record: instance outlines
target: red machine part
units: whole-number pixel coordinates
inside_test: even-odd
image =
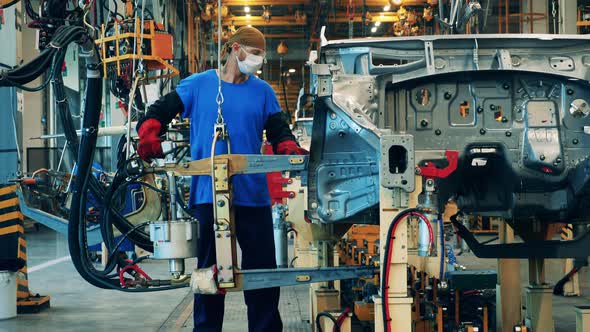
[[[420,175],[427,178],[446,178],[456,170],[458,165],[458,161],[459,155],[458,151],[446,150],[445,154],[448,164],[446,167],[441,169],[436,167],[435,163],[428,162],[423,166],[417,166],[420,170]]]
[[[295,192],[291,191],[287,191],[283,190],[283,185],[292,183],[292,179],[282,177],[281,172],[272,172],[267,174],[268,187],[271,199],[271,204],[282,204],[284,198],[295,198]],[[273,155],[274,153],[270,144],[266,143],[264,145],[264,154],[269,155]]]
[[[119,270],[119,280],[122,287],[131,287],[146,281],[151,280],[151,277],[140,268],[136,263],[132,265],[128,265]],[[127,273],[134,277],[134,280],[127,280],[123,277],[125,273]],[[130,259],[125,261],[129,263],[133,263]]]

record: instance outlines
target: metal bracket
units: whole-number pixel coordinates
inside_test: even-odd
[[[220,132],[219,140],[226,140],[229,136],[227,130],[226,124],[224,123],[216,123],[214,126],[214,133]]]
[[[456,170],[458,165],[459,153],[458,151],[446,150],[445,152],[445,156],[448,162],[447,166],[443,168],[438,168],[432,163],[428,162],[423,166],[419,166],[419,174],[427,178],[446,178]]]
[[[215,179],[214,179],[216,191],[227,191],[229,188],[228,163],[228,159],[224,160],[216,160],[215,162],[214,171]]]
[[[332,83],[331,76],[318,76],[317,87],[317,93],[318,97],[332,96]]]
[[[427,72],[430,75],[435,74],[436,71],[435,66],[433,43],[432,41],[425,41],[424,45],[425,47],[425,58],[426,62]]]
[[[217,218],[214,225],[216,251],[217,267],[217,280],[220,288],[231,288],[235,287],[234,273],[235,261],[235,238],[233,230],[234,228],[230,200],[230,192],[217,193],[215,197],[215,203],[214,207],[217,213]]]
[[[506,70],[511,70],[512,68],[512,61],[511,56],[509,51],[504,49],[499,49],[497,50],[496,51],[495,58],[497,59],[499,67],[499,69]]]
[[[386,188],[400,188],[407,192],[413,192],[415,188],[415,168],[414,137],[411,135],[386,135],[381,137],[381,164],[379,169],[380,173],[381,185]]]

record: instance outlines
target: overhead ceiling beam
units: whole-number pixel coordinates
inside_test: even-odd
[[[267,22],[260,17],[256,16],[249,17],[241,16],[232,16],[224,19],[222,24],[225,26],[234,25],[238,27],[241,26],[251,25],[254,26],[305,26],[308,24],[306,22],[300,23],[296,22],[294,16],[273,16],[271,20]]]
[[[383,23],[398,22],[400,18],[396,12],[381,12],[379,13],[371,13],[370,18],[366,18],[366,23],[370,23],[379,21]],[[328,23],[349,23],[349,17],[344,13],[337,13],[336,17],[329,16],[327,20]],[[358,23],[362,23],[363,21],[361,14],[354,15],[353,22]]]
[[[426,4],[432,5],[436,5],[438,2],[438,0],[402,0],[402,5],[407,6],[418,6]],[[365,0],[365,5],[371,7],[383,7],[389,3],[389,1],[385,0]],[[392,6],[393,9],[396,6]]]
[[[273,16],[269,22],[267,22],[259,16],[253,16],[249,17],[243,16],[232,16],[224,19],[222,24],[225,26],[233,25],[237,27],[249,25],[256,26],[306,26],[308,23],[300,23],[296,22],[294,16]],[[370,23],[379,21],[385,23],[398,22],[399,20],[397,13],[393,12],[384,12],[380,13],[372,13],[371,18],[366,20],[366,23]],[[330,23],[348,23],[349,19],[346,15],[346,13],[337,13],[336,19],[330,16],[327,22]],[[358,23],[362,23],[362,18],[360,14],[354,17],[353,22]]]
[[[266,34],[264,35],[266,39],[301,39],[305,38],[305,35],[302,33],[278,33],[274,34]]]
[[[282,5],[307,5],[311,3],[311,0],[226,0],[222,3],[227,6],[246,6],[244,5],[253,6],[267,6],[271,5],[275,6]]]

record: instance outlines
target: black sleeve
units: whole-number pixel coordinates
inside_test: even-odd
[[[146,115],[139,120],[136,127],[137,131],[141,127],[142,123],[148,119],[156,119],[161,123],[162,127],[160,134],[161,135],[165,133],[167,129],[168,124],[176,117],[176,115],[184,110],[184,106],[181,99],[175,90],[163,96],[151,105],[148,108]]]
[[[265,125],[266,135],[267,140],[271,143],[275,152],[276,152],[276,146],[280,143],[284,141],[291,140],[296,141],[296,140],[289,126],[289,115],[284,112],[279,112],[270,116],[267,121]]]

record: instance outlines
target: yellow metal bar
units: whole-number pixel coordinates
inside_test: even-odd
[[[136,38],[136,50],[140,55],[141,53],[141,42],[140,38]],[[138,16],[135,20],[136,22],[135,27],[136,25],[135,31],[136,35],[140,30],[139,26],[140,24]],[[143,35],[143,27],[141,27],[141,32]],[[132,68],[132,71],[136,70],[134,69],[136,68]]]
[[[29,297],[30,297],[30,293],[29,292],[17,291],[17,298],[21,299],[25,299]]]
[[[102,38],[96,41],[95,43],[99,44],[103,41],[105,42],[117,40],[117,39],[132,38],[133,38],[140,35],[138,34],[133,33],[129,32],[125,32],[127,33],[124,33],[112,36]],[[153,39],[153,36],[144,34],[144,39]]]
[[[0,235],[3,235],[15,233],[17,232],[24,233],[24,230],[22,226],[20,225],[15,225],[7,227],[4,228],[0,228]]]
[[[23,220],[24,218],[21,212],[17,211],[14,211],[12,212],[0,215],[0,222],[3,222],[12,220],[16,219]]]
[[[16,198],[7,199],[9,200],[0,201],[0,209],[8,208],[9,207],[18,206],[19,202],[18,203],[18,198],[14,197]]]
[[[6,195],[12,193],[16,191],[16,185],[11,185],[13,186],[9,186],[0,188],[0,196]]]

